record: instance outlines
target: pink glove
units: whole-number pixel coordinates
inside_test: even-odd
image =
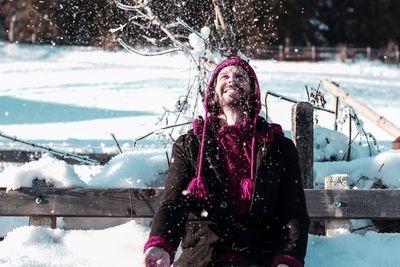
[[[170,256],[168,252],[162,248],[156,246],[152,246],[146,250],[144,254],[145,258],[145,267],[170,267]]]

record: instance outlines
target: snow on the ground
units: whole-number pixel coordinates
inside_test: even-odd
[[[381,184],[381,183],[391,189],[400,189],[400,150],[392,150],[390,151],[386,151],[374,157],[362,158],[347,162],[346,161],[330,162],[314,162],[314,183],[316,188],[324,188],[324,178],[332,174],[345,173],[349,175],[349,181],[351,186],[360,189],[369,189],[373,186],[374,182]]]
[[[0,55],[1,59],[0,69],[2,86],[0,88],[0,124],[3,132],[26,139],[55,140],[81,139],[94,140],[110,140],[111,131],[121,140],[131,140],[150,130],[159,115],[164,111],[162,107],[172,109],[178,98],[184,95],[190,72],[189,60],[182,56],[141,57],[123,52],[111,53],[85,48],[68,48],[19,46],[7,44],[1,47]],[[349,63],[326,62],[316,63],[280,62],[255,60],[252,63],[259,77],[262,93],[268,90],[300,100],[307,100],[305,86],[316,88],[321,80],[327,79],[339,82],[343,88],[396,124],[400,125],[400,116],[393,116],[400,104],[400,76],[398,67],[371,62]],[[270,96],[268,102],[271,119],[284,125],[285,130],[290,128],[290,104]],[[375,127],[365,119],[367,129],[374,129],[374,133],[379,140],[393,140],[391,136]],[[322,126],[331,128],[333,124],[332,114],[318,112]],[[273,112],[283,107],[287,112]]]
[[[388,266],[399,267],[400,265],[398,249],[400,238],[400,234],[380,234],[370,231],[363,235],[355,234],[343,234],[332,237],[311,236],[311,237],[308,243],[308,248],[305,267],[331,267],[335,266],[370,267]]]
[[[142,266],[143,261],[142,246],[146,240],[149,229],[131,221],[121,225],[103,230],[72,230],[66,231],[59,229],[49,229],[24,226],[11,231],[0,245],[0,266],[9,266],[30,267],[34,266],[49,267],[60,266],[64,267],[81,266],[89,267],[130,266]],[[398,252],[400,245],[400,234],[380,234],[373,232],[368,232],[363,235],[347,233],[331,237],[310,236],[305,267],[330,267],[337,266],[368,267],[389,266],[393,267],[400,266],[400,256]]]
[[[166,153],[170,153],[170,146],[159,145],[160,141],[153,135],[134,144],[134,140],[152,131],[160,132],[156,123],[166,108],[172,110],[178,99],[183,98],[188,79],[193,77],[188,59],[183,56],[140,57],[122,51],[110,53],[90,48],[15,45],[2,43],[0,47],[0,132],[64,151],[87,152],[118,152],[110,136],[113,132],[121,144],[124,153],[116,156],[105,166],[87,166],[69,165],[47,155],[35,162],[19,165],[0,163],[0,187],[11,189],[29,185],[35,178],[42,179],[59,187],[134,187],[161,186],[167,167]],[[67,220],[58,222],[61,228],[53,230],[26,226],[27,218],[0,218],[0,235],[6,235],[5,241],[0,242],[0,266],[142,266],[142,247],[150,230],[133,221],[81,222],[85,229],[95,228],[105,230],[66,230],[75,227]],[[326,62],[315,63],[295,62],[280,62],[257,60],[251,62],[258,74],[263,94],[268,90],[303,101],[307,100],[305,86],[316,88],[321,80],[326,79],[336,81],[353,96],[396,124],[400,125],[399,109],[400,101],[400,70],[397,66],[365,61],[352,63]],[[324,177],[331,174],[348,173],[351,186],[358,189],[369,188],[375,183],[381,183],[391,188],[400,188],[400,152],[391,150],[392,137],[361,116],[366,131],[371,133],[377,138],[377,145],[357,137],[351,146],[350,161],[329,161],[346,159],[348,151],[348,130],[346,125],[339,125],[340,132],[333,132],[333,115],[317,110],[318,125],[314,129],[314,186],[322,188]],[[369,231],[362,235],[346,233],[333,237],[319,237],[310,235],[306,266],[400,266],[400,259],[396,252],[400,244],[400,234],[382,234]],[[290,111],[292,104],[270,96],[268,100],[268,114],[271,121],[282,124],[286,135],[290,137]],[[0,138],[0,149],[27,149],[28,147]],[[177,130],[172,133],[174,137],[182,133]],[[330,97],[326,95],[329,104]]]
[[[163,185],[168,165],[165,152],[168,151],[165,149],[148,149],[150,150],[133,151],[115,156],[108,164],[103,166],[99,173],[98,173],[88,182],[88,186],[100,188],[106,185],[109,187],[131,187],[135,188],[158,187]]]
[[[53,229],[23,226],[11,231],[7,236],[0,244],[0,266],[17,266],[24,267],[39,266],[43,267],[58,266],[62,267],[73,266],[105,266],[140,266],[143,261],[143,245],[148,235],[148,229],[132,221],[121,225],[103,230],[74,230],[66,231],[59,229]]]

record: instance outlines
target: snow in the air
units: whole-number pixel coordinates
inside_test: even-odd
[[[0,186],[11,190],[30,185],[35,178],[42,178],[58,187],[93,187],[102,188],[125,187],[162,187],[167,167],[166,153],[170,153],[170,146],[159,145],[163,140],[157,137],[161,124],[155,125],[165,110],[173,110],[177,100],[184,97],[188,82],[194,75],[189,59],[181,55],[149,57],[133,55],[123,51],[109,52],[91,48],[39,46],[31,46],[0,43],[0,132],[62,151],[75,152],[119,152],[110,134],[115,134],[124,153],[116,156],[105,166],[71,165],[47,155],[37,161],[24,164],[0,163]],[[0,243],[0,266],[142,266],[142,248],[149,232],[147,225],[140,225],[141,220],[82,220],[82,229],[94,230],[71,230],[77,226],[69,220],[59,220],[57,230],[27,226],[27,218],[3,217],[0,221],[0,236],[6,236]],[[327,79],[335,81],[350,94],[396,124],[400,126],[400,69],[395,65],[387,65],[377,62],[278,62],[270,60],[251,60],[260,81],[263,97],[267,90],[302,101],[307,101],[305,86],[316,88],[321,80]],[[377,145],[357,137],[351,147],[350,161],[345,161],[348,145],[348,124],[339,125],[340,132],[333,131],[333,115],[320,111],[316,111],[318,122],[314,129],[314,186],[322,189],[324,185],[324,177],[333,174],[344,173],[349,175],[350,185],[357,189],[370,188],[378,182],[390,188],[400,189],[400,152],[390,149],[394,138],[358,114],[364,123],[364,129],[376,137]],[[306,267],[322,266],[333,267],[350,266],[357,267],[400,266],[400,256],[397,252],[400,245],[400,234],[381,234],[370,230],[351,233],[345,232],[334,237],[323,237],[310,235],[306,260]],[[282,125],[287,136],[291,136],[291,103],[268,96],[268,112],[269,120]],[[0,149],[32,149],[24,145],[0,138]],[[194,47],[202,48],[201,39],[197,36],[191,36]],[[155,134],[134,143],[136,139],[153,131]],[[172,134],[175,138],[186,129],[174,130]],[[330,96],[326,93],[329,108]]]

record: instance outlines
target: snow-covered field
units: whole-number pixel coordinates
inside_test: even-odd
[[[145,187],[151,185],[159,185],[167,165],[165,154],[169,147],[164,148],[153,135],[133,146],[135,139],[160,127],[155,125],[165,109],[173,109],[178,99],[184,96],[187,83],[194,75],[188,59],[182,56],[141,57],[121,51],[111,53],[89,48],[36,46],[28,46],[0,43],[0,132],[64,151],[118,152],[110,134],[114,133],[122,146],[123,154],[116,156],[108,165],[90,167],[70,165],[47,156],[38,161],[18,166],[0,163],[0,187],[14,188],[29,186],[33,178],[42,177],[60,187],[72,186],[91,187]],[[71,221],[59,222],[61,228],[55,230],[24,226],[27,218],[0,218],[0,234],[7,236],[0,244],[0,266],[142,266],[142,248],[149,230],[133,221],[110,227],[114,223],[87,222],[86,227],[107,227],[101,230],[66,230],[73,227]],[[400,126],[400,70],[398,66],[366,61],[342,63],[336,62],[305,63],[264,61],[250,61],[258,74],[263,93],[268,90],[302,101],[307,100],[305,86],[316,88],[321,80],[327,79],[339,82],[342,88],[394,123]],[[365,130],[376,136],[379,151],[373,146],[371,157],[364,137],[360,146],[358,137],[354,143],[350,162],[329,162],[323,161],[332,157],[340,159],[344,156],[347,146],[347,127],[343,127],[342,134],[332,132],[333,115],[323,112],[317,112],[319,126],[315,126],[314,155],[314,174],[316,187],[323,187],[324,177],[336,173],[349,173],[350,183],[358,188],[369,188],[378,181],[392,188],[400,188],[400,153],[391,149],[392,137],[361,116]],[[379,234],[369,230],[365,233],[347,233],[331,238],[310,236],[306,267],[323,266],[400,266],[400,257],[397,251],[400,246],[400,234]],[[290,136],[290,109],[292,104],[269,96],[268,103],[270,120],[282,124],[286,134]],[[0,149],[29,148],[0,138]],[[365,222],[354,222],[354,228]],[[329,109],[330,97],[326,94]]]

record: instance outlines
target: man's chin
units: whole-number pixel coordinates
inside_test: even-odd
[[[237,90],[229,90],[225,92],[223,97],[227,99],[238,99],[243,97],[243,93],[241,91]]]
[[[237,97],[228,97],[221,101],[221,106],[225,106],[234,107],[243,106],[244,104],[243,98],[239,96]]]

